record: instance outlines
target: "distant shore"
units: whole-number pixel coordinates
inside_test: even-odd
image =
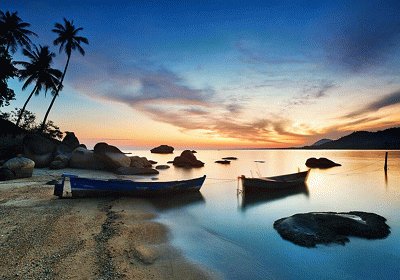
[[[216,278],[213,274],[191,263],[180,254],[179,249],[170,246],[168,228],[157,222],[157,208],[148,200],[137,198],[102,198],[80,199],[59,199],[53,196],[53,187],[45,183],[58,177],[62,172],[72,171],[76,175],[109,178],[114,175],[107,172],[84,170],[63,170],[35,169],[31,178],[0,182],[0,278],[9,279],[131,279],[209,279]]]

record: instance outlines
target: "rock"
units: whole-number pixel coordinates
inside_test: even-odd
[[[305,165],[310,168],[320,168],[322,169],[329,168],[337,166],[341,166],[341,164],[336,163],[326,158],[320,158],[318,159],[314,158],[310,158],[306,161]]]
[[[123,153],[117,147],[110,145],[106,143],[99,143],[95,145],[94,149],[94,153],[99,156],[104,163],[107,169],[111,170],[115,170],[119,168],[120,167],[129,167],[131,163],[131,159]]]
[[[71,151],[78,147],[80,144],[78,139],[75,135],[74,132],[66,132],[65,131],[66,135],[62,141],[62,145],[63,144],[67,146],[71,149]]]
[[[168,169],[171,167],[168,165],[158,165],[154,168],[160,170],[164,169]]]
[[[151,168],[145,168],[127,167],[120,167],[114,171],[116,174],[121,175],[153,175],[158,174],[160,173],[156,170]]]
[[[152,163],[149,161],[148,161],[146,157],[145,157],[134,156],[130,157],[131,162],[130,163],[130,167],[143,168],[147,168],[152,167]]]
[[[0,181],[3,181],[15,179],[15,173],[11,170],[7,168],[3,167],[0,167]]]
[[[168,161],[167,163],[169,164],[173,164],[174,161]]]
[[[72,153],[71,157],[69,161],[69,166],[72,168],[86,169],[95,170],[101,170],[105,169],[105,165],[104,164],[101,160],[94,152],[82,147],[77,147]]]
[[[198,167],[203,167],[204,165],[204,163],[198,160],[197,159],[190,150],[186,150],[182,152],[182,154],[174,159],[173,164],[174,166],[187,168]]]
[[[164,154],[173,153],[174,149],[173,147],[166,145],[159,145],[161,146],[156,147],[152,149],[151,148],[151,153],[155,153]]]
[[[6,168],[10,170],[14,173],[16,179],[17,178],[27,178],[32,177],[32,173],[35,165],[35,162],[30,159],[19,156],[11,159],[7,161],[3,164],[3,168]]]
[[[278,232],[282,238],[290,241],[298,245],[306,247],[314,247],[318,244],[327,244],[334,243],[343,245],[349,241],[348,236],[362,237],[368,239],[381,239],[386,237],[390,234],[389,226],[385,223],[386,219],[383,217],[373,213],[359,212],[353,211],[340,213],[332,212],[315,212],[293,215],[293,216],[280,219],[274,222],[274,227]]]
[[[191,151],[193,154],[196,153],[198,152],[194,150]]]
[[[62,169],[67,167],[69,163],[71,156],[72,158],[72,153],[68,154],[64,154],[60,153],[61,154],[56,155],[53,161],[50,163],[49,168],[52,169]]]
[[[152,165],[159,163],[153,160],[148,160],[151,164]]]
[[[225,157],[221,159],[225,160],[236,160],[239,158],[235,157]]]
[[[228,160],[218,160],[216,161],[215,162],[215,163],[224,164],[230,164],[230,161]]]
[[[57,142],[49,139],[38,134],[29,134],[24,137],[23,142],[24,155],[35,162],[35,167],[42,168],[40,167],[45,167],[49,166],[50,162],[53,160],[54,154],[57,148]]]
[[[139,245],[135,247],[133,253],[135,258],[139,259],[139,260],[145,264],[152,264],[160,257],[160,253],[157,247],[148,245]]]

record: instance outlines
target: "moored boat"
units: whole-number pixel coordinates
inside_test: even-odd
[[[308,177],[310,170],[302,172],[270,177],[250,178],[246,178],[245,176],[241,176],[243,187],[243,192],[249,192],[272,191],[277,191],[289,188],[292,188],[301,185],[305,183]]]
[[[206,176],[187,180],[159,182],[157,181],[149,182],[142,182],[129,180],[113,179],[106,180],[98,179],[84,178],[73,175],[62,174],[62,182],[55,184],[54,195],[61,197],[65,194],[65,191],[71,193],[72,197],[100,196],[111,195],[145,196],[153,196],[167,194],[175,194],[191,192],[198,192],[205,180]],[[70,190],[68,190],[68,186],[65,186],[66,181],[70,183]]]

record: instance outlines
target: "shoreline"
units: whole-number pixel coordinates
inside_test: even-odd
[[[159,210],[148,200],[136,197],[72,199],[59,199],[53,196],[53,186],[44,184],[67,170],[35,169],[31,178],[0,182],[0,278],[13,279],[22,277],[26,279],[107,279],[216,279],[214,274],[185,258],[179,250],[171,245],[170,231],[167,226],[158,222]],[[82,176],[92,176],[108,178],[115,175],[107,172],[73,169],[74,174]]]

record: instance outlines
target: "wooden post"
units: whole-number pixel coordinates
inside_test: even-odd
[[[387,164],[388,152],[386,152],[385,155],[385,159],[384,170],[386,174],[387,171]]]

